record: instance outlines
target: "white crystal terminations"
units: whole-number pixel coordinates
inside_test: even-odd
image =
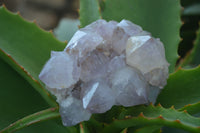
[[[104,20],[97,20],[97,21],[77,31],[72,38],[63,52],[52,52],[51,57],[44,67],[39,76],[39,77],[46,85],[48,90],[57,97],[57,100],[60,106],[60,112],[64,126],[72,126],[82,121],[89,120],[92,113],[102,113],[107,111],[114,105],[132,106],[140,104],[145,104],[150,102],[154,102],[161,88],[165,86],[168,75],[168,67],[169,65],[165,58],[165,50],[161,41],[152,37],[149,32],[143,31],[141,27],[127,20],[123,20],[119,23],[112,21],[107,22]]]

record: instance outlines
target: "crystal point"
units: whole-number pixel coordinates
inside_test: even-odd
[[[113,90],[116,94],[116,101],[117,105],[130,106],[141,104],[143,104],[147,102],[147,93],[148,85],[145,80],[141,73],[136,69],[129,67],[124,67],[113,74],[111,80],[112,78],[111,84],[112,82],[112,88]]]
[[[83,104],[84,108],[88,108],[86,109],[93,113],[103,113],[110,109],[113,105],[114,104],[115,98],[112,91],[105,80],[101,79],[97,79],[99,80],[93,80],[89,82],[84,84],[82,88],[82,92],[81,92]]]
[[[153,85],[162,87],[166,84],[166,80],[168,77],[168,66],[169,66],[165,58],[165,53],[163,44],[160,41],[149,36],[134,36],[130,38],[129,38],[127,42],[126,49],[126,60],[127,64],[140,70],[145,76],[149,83]]]
[[[58,88],[56,89],[68,88],[77,82],[79,77],[74,76],[73,73],[74,67],[79,67],[77,66],[76,65],[76,61],[74,61],[72,57],[68,54],[65,52],[52,52],[51,57],[51,58],[46,64],[40,74],[39,77],[49,88]]]
[[[60,112],[63,124],[63,125],[68,126],[72,126],[77,124],[83,121],[86,121],[90,119],[91,113],[90,113],[86,110],[83,108],[82,103],[81,101],[77,99],[72,97],[73,96],[70,96],[65,99],[66,100],[61,101],[60,106]]]

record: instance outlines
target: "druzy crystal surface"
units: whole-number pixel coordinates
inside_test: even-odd
[[[89,120],[92,113],[103,113],[109,110],[113,105],[132,106],[140,104],[147,104],[150,102],[155,102],[156,98],[160,91],[166,84],[166,80],[168,77],[168,67],[169,65],[165,58],[165,50],[162,42],[158,39],[152,37],[150,33],[145,31],[139,26],[127,20],[123,20],[119,23],[114,21],[107,22],[101,19],[77,31],[69,42],[64,51],[51,53],[51,57],[44,67],[39,76],[39,77],[45,84],[48,90],[57,97],[57,101],[60,106],[60,112],[64,126],[71,126],[77,124],[82,121]]]

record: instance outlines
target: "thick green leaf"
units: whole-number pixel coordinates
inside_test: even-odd
[[[161,131],[160,126],[155,125],[153,126],[148,126],[141,128],[138,129],[134,132],[137,133],[161,133]]]
[[[51,108],[33,114],[25,117],[17,121],[1,131],[0,132],[3,133],[9,133],[14,132],[18,131],[20,133],[21,132],[41,132],[60,132],[60,133],[68,131],[66,132],[68,133],[76,133],[77,131],[78,130],[74,127],[64,127],[60,124],[58,124],[58,118],[60,118],[60,115],[58,111],[58,108]],[[28,127],[29,125],[29,128],[26,128],[20,131],[17,130],[19,130],[25,127]],[[48,122],[43,122],[43,121],[48,120]],[[50,119],[54,119],[54,121],[52,120]],[[39,122],[40,124],[40,125],[38,124]],[[31,125],[35,124],[34,125],[34,126]],[[42,121],[43,123],[41,123]]]
[[[199,30],[197,32],[197,37],[194,43],[194,47],[190,53],[188,53],[188,54],[183,61],[182,60],[181,66],[185,67],[190,66],[194,67],[195,66],[199,65],[200,63],[200,27]]]
[[[64,127],[61,123],[61,119],[53,119],[55,120],[50,120],[34,124],[28,127],[22,129],[16,132],[17,133],[79,133],[77,129],[74,127]]]
[[[200,131],[200,118],[197,118],[189,115],[188,113],[184,112],[179,112],[174,109],[170,108],[171,109],[166,109],[160,106],[154,107],[156,106],[151,105],[147,107],[143,106],[137,106],[127,109],[127,111],[122,112],[118,120],[115,120],[110,124],[105,127],[103,131],[105,133],[115,132],[119,132],[125,128],[135,126],[149,126],[153,125],[162,126],[166,126],[178,128],[183,129],[190,132],[199,133]]]
[[[89,132],[88,128],[84,122],[82,122],[79,124],[80,128],[79,126],[80,130],[80,133],[89,133]]]
[[[54,30],[54,33],[57,39],[61,41],[67,41],[65,40],[69,41],[77,30],[78,30],[78,27],[80,24],[79,20],[75,19],[71,19],[65,18],[66,19],[62,19],[59,23],[58,27]]]
[[[0,7],[0,56],[7,62],[25,78],[40,94],[44,97],[47,102],[53,106],[57,105],[56,104],[54,100],[50,97],[48,92],[44,89],[39,80],[38,76],[43,66],[50,56],[50,51],[53,50],[61,50],[63,49],[65,44],[60,42],[53,37],[52,33],[41,30],[35,23],[25,21],[18,15],[16,15],[8,11],[3,7]]]
[[[193,69],[188,70],[180,69],[174,73],[170,75],[167,82],[168,82],[164,89],[162,90],[157,99],[157,104],[158,102],[160,103],[165,107],[169,107],[173,105],[176,109],[184,107],[184,105],[188,104],[192,104],[200,101],[200,78],[200,67],[198,67]]]
[[[101,18],[100,15],[100,11],[99,7],[98,0],[80,0],[80,13],[79,11],[80,17],[80,24],[81,24],[80,26],[81,28],[86,26],[87,25]]]
[[[46,103],[40,96],[30,85],[27,81],[26,81],[18,74],[6,63],[1,59],[0,60],[0,129],[4,128],[5,127],[19,119],[20,119],[25,116],[43,109],[47,108],[48,106]]]
[[[127,130],[129,129],[126,128],[119,133],[127,133]]]
[[[57,118],[61,117],[60,116],[60,115],[58,111],[58,108],[49,108],[51,109],[44,110],[33,114],[25,117],[24,118],[19,120],[7,127],[1,131],[2,133],[13,132],[17,131],[18,130],[31,125],[35,123],[41,122],[41,121]]]
[[[110,123],[114,120],[112,119],[116,119],[123,110],[124,112],[124,107],[122,106],[113,106],[111,109],[104,113],[98,114],[93,114],[93,117],[98,121],[104,123]]]
[[[0,60],[0,130],[1,130],[6,127],[18,120],[31,114],[45,109],[49,107],[49,106],[39,94],[39,93],[35,91],[29,83],[25,80],[15,71],[6,63],[1,59]],[[62,133],[67,131],[71,131],[72,129],[67,128],[63,127],[60,121],[50,120],[52,121],[43,122],[39,124],[35,124],[31,126],[18,131],[18,133],[34,133],[39,132]],[[76,133],[74,132],[68,132],[71,133]]]
[[[183,107],[178,110],[180,111],[187,111],[188,113],[193,115],[194,114],[200,113],[200,102],[192,104],[185,105],[184,107]]]
[[[166,57],[168,61],[170,64],[170,72],[174,71],[177,58],[177,50],[180,39],[179,35],[180,25],[181,27],[180,14],[181,8],[179,0],[106,0],[102,12],[102,17],[107,20],[114,20],[119,21],[123,19],[127,19],[138,25],[142,26],[143,29],[152,33],[153,36],[156,37],[160,38],[163,43],[164,43],[166,52]]]
[[[104,123],[98,121],[94,119],[94,115],[93,114],[89,121],[85,121],[82,123],[84,123],[83,127],[87,128],[87,130],[86,128],[87,132],[92,133],[101,133],[102,130],[104,126]]]
[[[179,129],[168,127],[163,127],[162,129],[162,133],[192,133],[190,132]]]

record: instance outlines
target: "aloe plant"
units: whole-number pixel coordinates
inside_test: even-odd
[[[151,105],[142,105],[131,107],[114,106],[111,110],[102,114],[94,114],[89,121],[86,121],[72,127],[64,127],[60,121],[59,107],[55,99],[45,88],[44,84],[39,80],[38,76],[43,66],[50,56],[50,51],[56,51],[63,50],[67,44],[56,39],[52,32],[46,31],[39,28],[35,22],[29,22],[25,20],[18,14],[8,11],[5,6],[0,7],[0,97],[0,133],[4,133],[17,132],[21,133],[26,132],[30,133],[41,132],[53,132],[60,133],[64,132],[71,133],[111,133],[109,132],[118,133],[135,132],[140,133],[147,132],[149,133],[160,132],[167,127],[176,128],[190,132],[200,133],[200,119],[196,114],[200,113],[200,68],[198,67],[200,61],[199,57],[200,37],[200,28],[198,33],[194,48],[179,65],[177,69],[176,64],[178,57],[177,51],[180,40],[181,14],[181,6],[179,0],[109,0],[102,1],[92,0],[80,0],[80,27],[83,27],[98,19],[102,18],[106,20],[112,20],[119,21],[123,19],[129,20],[141,26],[146,30],[152,33],[152,35],[161,39],[165,46],[167,60],[170,64],[170,75],[168,79],[168,83],[159,95],[156,102],[157,106]],[[72,35],[71,30],[64,29]],[[184,65],[191,69],[183,69]],[[192,66],[197,66],[193,69]]]

